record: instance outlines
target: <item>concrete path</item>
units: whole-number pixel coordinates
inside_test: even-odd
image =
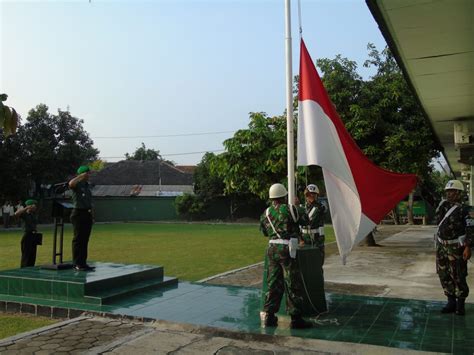
[[[347,257],[347,264],[343,266],[338,255],[328,257],[324,268],[325,280],[342,288],[349,286],[358,294],[369,294],[371,289],[378,291],[380,296],[428,300],[446,300],[435,269],[435,252],[433,242],[433,236],[436,227],[428,226],[414,226],[379,242],[380,247],[358,247]],[[468,284],[474,287],[473,264],[469,261],[468,270],[472,273],[468,277]]]

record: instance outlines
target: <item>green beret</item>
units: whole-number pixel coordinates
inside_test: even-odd
[[[77,170],[77,174],[80,174],[90,171],[90,170],[89,166],[83,165],[84,166],[80,166]]]
[[[26,200],[25,203],[26,206],[35,205],[37,204],[37,201],[33,199],[28,199],[30,200]]]

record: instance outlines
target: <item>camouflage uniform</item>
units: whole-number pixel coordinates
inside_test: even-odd
[[[269,244],[266,253],[268,260],[268,266],[267,279],[268,289],[265,295],[265,300],[263,311],[272,314],[278,313],[281,301],[284,291],[286,295],[287,312],[292,316],[300,316],[303,302],[303,287],[297,261],[297,259],[290,258],[288,245],[282,244]],[[286,204],[280,204],[273,202],[269,209],[269,218],[277,233],[273,229],[265,213],[261,216],[260,223],[260,228],[263,234],[271,239],[284,239],[297,238],[299,233],[299,227],[298,223],[304,211],[295,206],[292,206],[297,220],[295,222],[289,210],[290,206]]]
[[[469,288],[466,281],[467,271],[467,261],[463,259],[464,246],[458,243],[450,244],[444,244],[437,239],[436,266],[438,275],[446,296],[450,296],[460,298],[466,298],[469,293]],[[454,210],[443,222],[439,227],[438,232],[436,237],[444,241],[454,240],[463,235],[466,235],[466,241],[467,245],[472,245],[472,229],[474,226],[468,226],[473,223],[469,218],[468,207],[458,204],[459,207]],[[438,225],[441,222],[446,214],[455,204],[447,201],[442,201],[436,211],[436,221]]]
[[[305,245],[313,246],[319,249],[322,255],[322,260],[324,264],[325,250],[325,236],[318,231],[320,227],[324,227],[324,215],[326,212],[326,206],[316,200],[314,202],[305,204],[305,224],[307,225],[301,227],[301,237]]]

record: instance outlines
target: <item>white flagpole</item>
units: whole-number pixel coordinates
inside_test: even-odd
[[[292,50],[291,27],[291,11],[290,0],[285,0],[285,41],[286,63],[286,85],[287,129],[287,156],[288,178],[288,202],[293,205],[295,201],[295,188],[294,157],[294,140],[293,117],[293,99],[292,86],[293,82],[292,67]]]

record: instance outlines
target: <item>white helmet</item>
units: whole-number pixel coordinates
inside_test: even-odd
[[[449,181],[448,181],[445,187],[445,190],[455,190],[464,191],[464,186],[462,182],[458,180],[451,180]]]
[[[319,194],[319,187],[318,189],[317,185],[313,184],[310,184],[306,187],[305,192],[316,193],[314,194]]]
[[[272,199],[284,197],[287,195],[287,191],[284,185],[280,184],[281,183],[276,183],[271,186],[269,190],[269,198]]]

